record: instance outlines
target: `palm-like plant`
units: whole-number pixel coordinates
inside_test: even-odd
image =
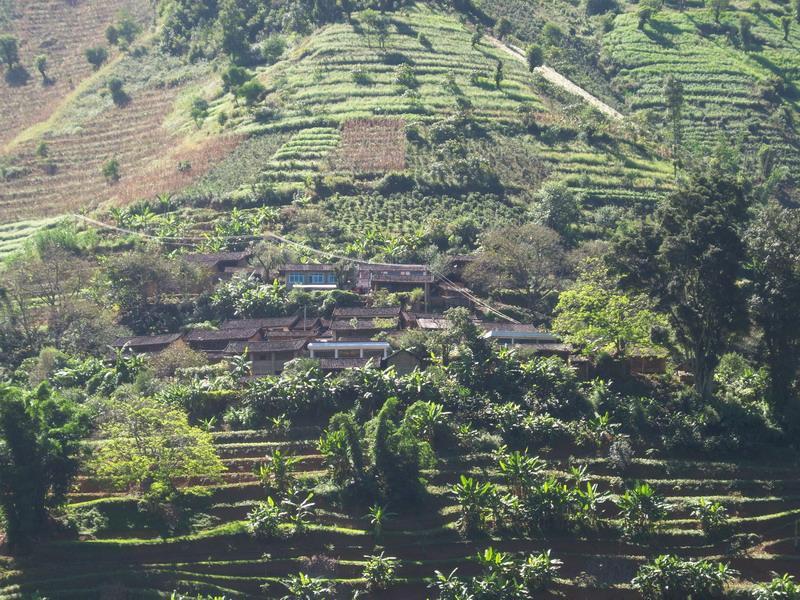
[[[462,532],[466,535],[482,530],[485,525],[487,513],[496,496],[496,487],[489,482],[481,483],[472,478],[461,475],[459,483],[453,485],[452,492],[461,506],[461,515],[459,526]]]
[[[321,579],[311,577],[302,572],[292,576],[281,582],[287,589],[287,594],[280,600],[329,600],[334,594],[334,585]]]
[[[269,458],[269,462],[258,466],[256,470],[256,474],[259,478],[264,486],[269,490],[273,490],[282,494],[286,493],[290,486],[294,481],[294,470],[300,459],[298,457],[288,455],[277,448]]]
[[[383,533],[383,528],[387,520],[396,515],[388,511],[386,506],[376,504],[371,506],[368,513],[364,518],[368,518],[373,530],[373,534],[376,542],[380,541]]]
[[[314,496],[313,492],[308,492],[305,496],[300,492],[295,492],[290,497],[285,499],[281,502],[281,506],[286,510],[289,520],[294,525],[294,534],[300,534],[306,531],[307,527],[315,509],[315,503],[311,502]]]
[[[516,451],[499,458],[498,466],[513,494],[523,501],[528,497],[530,489],[541,475],[544,467],[543,461],[538,457],[531,457],[524,453]]]
[[[610,499],[610,495],[606,492],[599,492],[597,485],[587,481],[583,487],[576,487],[573,491],[573,495],[575,507],[575,518],[582,524],[590,528],[596,528],[599,521],[599,509],[601,504],[606,502]]]
[[[666,515],[669,506],[659,494],[647,483],[638,483],[632,489],[626,490],[624,494],[618,497],[617,501],[623,520],[623,532],[627,537],[634,538],[646,536],[652,533],[658,520],[663,519]]]

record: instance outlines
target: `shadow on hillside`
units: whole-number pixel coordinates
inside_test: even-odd
[[[13,87],[20,87],[26,85],[30,79],[30,73],[21,65],[17,65],[12,68],[8,69],[5,74],[5,80],[7,84]]]
[[[654,42],[663,47],[670,48],[675,48],[675,45],[673,41],[667,37],[666,33],[676,33],[680,31],[677,28],[670,24],[657,21],[651,21],[649,26],[645,26],[642,30],[644,34]]]

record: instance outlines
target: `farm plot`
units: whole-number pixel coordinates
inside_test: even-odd
[[[0,225],[0,259],[20,249],[30,237],[40,230],[51,226],[58,222],[59,218],[50,218],[52,219],[29,220],[18,221],[10,224]]]
[[[203,509],[206,527],[179,537],[157,537],[137,511],[135,498],[111,495],[83,477],[72,496],[73,510],[94,508],[110,517],[107,529],[87,541],[39,543],[33,555],[6,564],[7,569],[0,572],[0,596],[13,600],[34,592],[66,598],[101,598],[113,585],[118,594],[156,595],[178,589],[188,593],[218,593],[234,598],[255,598],[264,596],[279,597],[285,592],[277,581],[300,570],[350,586],[360,585],[366,555],[382,551],[399,559],[398,580],[390,589],[367,597],[420,600],[431,595],[425,588],[437,569],[446,573],[457,567],[462,576],[477,573],[474,555],[488,545],[510,553],[549,550],[562,561],[554,592],[565,600],[640,598],[628,584],[639,564],[654,552],[673,552],[685,557],[710,557],[730,563],[748,581],[770,580],[770,569],[797,573],[800,556],[792,546],[793,521],[800,515],[800,481],[792,464],[774,464],[769,467],[743,463],[634,458],[623,479],[609,460],[584,451],[568,460],[553,451],[541,454],[547,474],[566,480],[575,461],[587,467],[585,479],[600,491],[619,493],[634,480],[646,480],[670,502],[670,513],[649,545],[623,541],[611,531],[585,534],[552,533],[532,539],[510,535],[491,539],[462,539],[457,532],[459,507],[450,489],[463,473],[504,486],[494,458],[486,451],[464,456],[441,456],[436,469],[426,473],[428,496],[424,509],[389,517],[378,550],[363,510],[347,511],[322,492],[315,497],[316,511],[308,531],[285,540],[256,540],[247,534],[244,518],[265,493],[253,470],[275,450],[296,458],[295,477],[311,486],[325,479],[324,459],[317,449],[318,428],[304,426],[279,437],[263,431],[216,432],[217,449],[227,468],[223,483],[208,487]],[[733,551],[723,542],[709,542],[690,510],[702,496],[727,505],[733,530],[742,545]],[[615,511],[611,506],[601,514],[612,519]]]
[[[381,174],[392,171],[402,171],[405,167],[406,144],[405,123],[402,119],[355,119],[345,122],[342,127],[341,142],[338,150],[330,160],[333,170],[369,174]]]
[[[132,98],[129,104],[123,108],[106,111],[82,126],[78,132],[45,138],[47,157],[36,154],[37,144],[29,142],[20,147],[14,164],[22,175],[0,182],[0,222],[8,222],[33,215],[52,216],[99,203],[115,196],[118,189],[129,190],[132,182],[141,175],[155,158],[171,152],[176,144],[176,138],[162,128],[162,122],[170,110],[178,89],[150,91]],[[102,168],[109,160],[116,160],[119,166],[119,180],[115,182],[103,175]]]
[[[15,2],[15,12],[19,18],[10,19],[3,27],[20,40],[20,61],[29,73],[27,79],[12,82],[0,77],[0,112],[3,116],[3,126],[0,130],[0,148],[28,127],[47,119],[63,100],[78,87],[83,80],[92,74],[92,68],[84,56],[84,50],[89,47],[106,44],[104,31],[115,20],[121,11],[126,11],[143,24],[151,14],[148,3],[137,0],[86,0],[79,2],[66,2],[62,0],[28,0]],[[39,54],[46,55],[48,80],[44,83],[33,65],[34,59]]]
[[[267,162],[259,177],[262,181],[272,183],[304,184],[308,178],[320,172],[329,153],[336,148],[340,140],[340,133],[337,128],[327,127],[313,127],[301,130],[279,148]]]
[[[781,112],[785,108],[796,115],[794,106],[784,102],[774,87],[776,77],[789,84],[798,82],[797,46],[800,42],[800,30],[795,26],[784,41],[779,16],[765,10],[757,15],[749,11],[728,11],[723,13],[722,26],[736,33],[740,17],[752,21],[756,41],[746,50],[739,42],[733,43],[715,26],[708,10],[692,8],[682,13],[669,10],[662,11],[642,29],[638,28],[636,14],[621,14],[614,20],[614,29],[603,37],[604,54],[617,70],[615,85],[625,91],[627,102],[631,110],[648,111],[657,118],[665,119],[664,78],[670,73],[684,86],[684,105],[681,123],[685,148],[706,152],[721,142],[743,138],[750,148],[768,142],[788,164],[796,165],[800,159],[800,141],[791,128],[782,125]]]

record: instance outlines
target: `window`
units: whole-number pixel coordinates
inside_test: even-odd
[[[312,273],[311,278],[311,283],[314,284],[323,284],[325,280],[324,279],[324,274],[322,273]]]
[[[304,275],[301,273],[291,273],[289,276],[289,283],[292,284],[303,284],[304,282]]]
[[[329,284],[336,284],[337,282],[336,274],[334,273],[329,273],[328,276],[327,280]]]

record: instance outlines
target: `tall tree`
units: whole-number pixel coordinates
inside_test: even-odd
[[[749,256],[748,267],[752,290],[750,304],[753,321],[761,330],[766,362],[770,371],[771,401],[777,413],[787,422],[796,420],[797,414],[791,419],[790,401],[792,397],[792,386],[800,365],[800,259],[800,213],[795,209],[783,208],[775,202],[770,202],[760,210],[747,230],[745,238]]]
[[[747,322],[745,296],[739,284],[745,254],[740,232],[746,220],[747,208],[743,186],[728,173],[714,166],[696,173],[660,205],[652,219],[616,241],[610,260],[621,275],[621,282],[624,287],[650,294],[656,302],[657,309],[667,313],[677,339],[692,366],[696,389],[706,400],[712,393],[713,373],[726,346],[729,335],[744,328]]]
[[[670,121],[672,126],[673,148],[673,155],[676,160],[680,150],[682,139],[681,119],[684,100],[684,91],[683,84],[670,73],[665,79],[664,86],[664,95]]]
[[[6,385],[0,386],[0,498],[9,545],[13,550],[25,550],[32,539],[46,530],[48,523],[48,509],[63,504],[79,464],[81,441],[87,432],[88,422],[85,414],[71,401],[51,392],[47,384],[42,384],[33,393]]]

